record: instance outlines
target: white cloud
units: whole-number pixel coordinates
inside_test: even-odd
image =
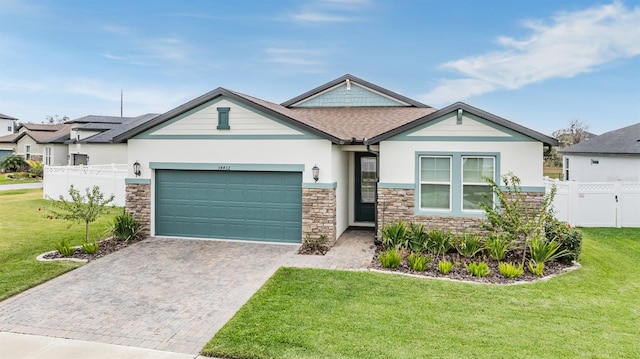
[[[369,0],[317,0],[306,3],[296,11],[289,13],[286,17],[287,20],[305,24],[338,23],[360,21],[363,19],[357,13],[365,6],[369,4]]]
[[[464,58],[444,63],[443,68],[452,70],[467,77],[462,79],[444,79],[432,90],[423,96],[424,100],[434,104],[438,98],[441,104],[500,89],[515,89],[531,84],[554,78],[568,78],[584,73],[595,71],[601,66],[616,60],[628,58],[640,55],[640,7],[629,9],[619,2],[590,8],[572,13],[566,12],[557,14],[548,21],[530,20],[522,24],[532,32],[529,36],[520,40],[505,36],[497,37],[497,43],[504,49],[484,54]],[[470,88],[460,88],[454,91],[461,84],[469,84]]]
[[[311,66],[319,65],[323,63],[316,58],[320,55],[320,52],[315,50],[280,48],[268,48],[264,51],[269,57],[269,61],[272,62],[290,65]]]

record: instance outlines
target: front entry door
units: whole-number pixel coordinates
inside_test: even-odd
[[[376,192],[377,158],[369,153],[361,153],[355,152],[355,159],[355,222],[375,222],[375,208]]]

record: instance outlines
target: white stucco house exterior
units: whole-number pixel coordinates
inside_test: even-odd
[[[567,147],[559,151],[563,156],[563,176],[564,180],[583,182],[611,182],[615,181],[632,182],[640,182],[640,123],[618,129],[596,136],[572,146]]]
[[[113,143],[114,137],[131,128],[139,125],[158,115],[156,114],[146,114],[138,117],[123,117],[109,116],[89,115],[68,121],[65,123],[71,127],[67,141],[69,157],[67,165],[97,165],[120,164],[127,163],[127,143]]]
[[[482,180],[483,175],[496,179],[510,171],[521,177],[523,190],[535,198],[543,196],[543,151],[558,142],[552,138],[464,103],[459,102],[438,110],[351,75],[345,75],[280,104],[270,102],[223,88],[216,89],[114,137],[113,143],[127,143],[127,162],[130,168],[127,180],[127,209],[139,216],[152,235],[288,242],[300,243],[303,238],[324,235],[333,241],[350,226],[377,226],[400,219],[424,223],[429,228],[445,228],[457,232],[476,228],[484,215],[477,205],[488,188]]]

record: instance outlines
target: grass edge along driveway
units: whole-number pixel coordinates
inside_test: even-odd
[[[413,278],[377,273],[281,268],[215,336],[203,349],[202,354],[230,358],[410,358],[427,357],[450,358],[594,358],[640,357],[640,346],[637,342],[637,335],[640,331],[640,277],[636,274],[640,255],[640,229],[582,229],[584,238],[580,269],[551,280],[529,284],[506,286],[472,284]]]
[[[69,228],[69,222],[58,220],[49,220],[44,209],[50,205],[48,200],[42,199],[42,189],[32,189],[30,190],[18,190],[0,191],[0,301],[82,265],[76,262],[61,261],[51,262],[40,262],[35,259],[40,254],[54,250],[54,244],[63,238],[68,238],[72,245],[79,245],[84,239],[84,225],[76,222]],[[105,237],[105,232],[118,210],[112,208],[109,212],[90,225],[90,239],[101,239]]]

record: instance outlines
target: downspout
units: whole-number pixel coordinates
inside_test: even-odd
[[[381,242],[378,236],[378,187],[380,170],[379,169],[379,151],[375,151],[371,149],[369,144],[366,138],[364,138],[362,143],[366,145],[366,151],[371,154],[373,154],[376,158],[376,181],[375,179],[376,186],[374,196],[374,233],[375,231],[374,240],[374,244],[378,245],[382,243]]]

